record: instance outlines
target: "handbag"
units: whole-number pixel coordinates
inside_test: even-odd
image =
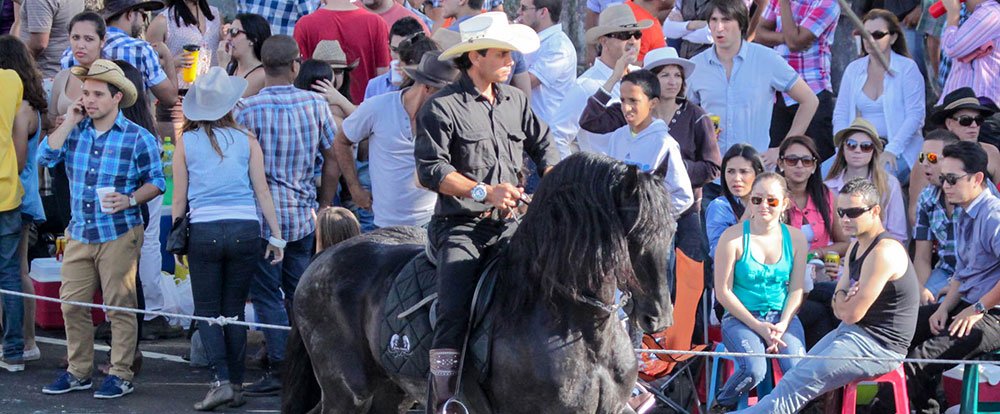
[[[182,216],[174,219],[171,229],[168,235],[165,248],[169,253],[177,255],[185,255],[188,253],[188,249],[190,230],[189,214],[187,212]]]

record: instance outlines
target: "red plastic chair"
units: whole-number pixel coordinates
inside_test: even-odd
[[[845,386],[843,401],[843,414],[855,414],[856,409],[857,389],[858,384],[862,382],[891,383],[893,386],[896,412],[901,413],[910,413],[907,391],[905,376],[902,365],[896,368],[896,369],[876,378],[858,380],[850,383]]]

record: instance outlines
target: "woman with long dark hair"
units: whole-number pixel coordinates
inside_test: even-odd
[[[224,34],[224,49],[219,52],[219,65],[225,67],[229,76],[235,76],[248,80],[248,85],[242,97],[256,95],[264,86],[264,80],[265,76],[261,59],[261,52],[264,41],[272,35],[269,22],[258,14],[242,13],[237,15],[235,20],[229,24]]]
[[[135,67],[126,61],[122,60],[114,60],[113,62],[120,67],[127,78],[134,83],[137,91],[137,97],[135,102],[132,106],[121,109],[122,114],[131,121],[155,134],[155,122],[150,110],[150,104],[145,87],[142,73]]]
[[[215,67],[195,81],[182,108],[186,119],[174,156],[175,189],[172,207],[174,220],[187,215],[190,221],[189,262],[196,315],[210,318],[223,317],[244,319],[244,307],[249,294],[250,282],[260,255],[273,258],[272,265],[282,260],[285,241],[279,239],[281,231],[265,175],[262,150],[255,138],[234,121],[232,111],[248,84],[245,79],[226,75],[222,69]],[[209,411],[221,405],[240,405],[243,401],[242,394],[245,366],[246,327],[233,325],[219,326],[199,321],[198,328],[215,376],[211,389],[203,400],[193,405],[196,410]],[[266,248],[262,242],[257,206],[258,204],[272,236],[267,239]]]
[[[843,256],[848,246],[848,240],[841,227],[840,222],[833,217],[836,206],[832,192],[824,184],[818,166],[820,159],[818,151],[813,140],[805,136],[792,136],[785,139],[779,147],[779,171],[787,181],[792,202],[785,221],[794,227],[801,229],[809,243],[810,252],[822,257],[828,251],[834,251]]]
[[[916,161],[922,140],[921,131],[926,113],[924,82],[917,63],[909,57],[905,37],[896,16],[892,12],[882,9],[873,9],[864,16],[864,29],[874,38],[874,45],[864,41],[863,56],[848,65],[843,75],[833,116],[833,131],[839,131],[848,127],[855,118],[859,116],[871,122],[877,132],[877,138],[885,140],[884,150],[876,161],[877,165],[884,167],[901,182],[908,182],[910,172]],[[896,74],[889,76],[881,64],[869,55],[872,50],[878,50],[888,59],[889,69]]]
[[[722,174],[721,179],[722,195],[709,203],[705,214],[706,229],[709,245],[709,255],[714,258],[716,247],[723,232],[731,226],[736,224],[744,219],[746,207],[749,203],[749,195],[756,176],[764,172],[763,163],[758,153],[752,146],[745,144],[734,144],[727,152],[722,160]]]
[[[69,39],[72,56],[78,66],[89,67],[96,60],[101,58],[105,38],[107,30],[104,19],[99,15],[93,12],[83,12],[73,17],[69,24]],[[62,116],[81,95],[83,82],[71,74],[70,69],[63,69],[53,79],[52,91],[48,103],[49,111],[48,116],[54,130],[62,121]]]
[[[21,80],[23,88],[23,99],[14,119],[12,134],[24,194],[21,200],[20,210],[22,219],[21,239],[18,251],[20,261],[22,293],[34,294],[33,285],[29,277],[28,249],[29,235],[33,226],[43,223],[46,219],[39,190],[39,176],[38,165],[35,159],[38,146],[44,127],[48,105],[42,83],[42,75],[26,45],[14,36],[6,35],[0,37],[0,69],[9,69],[15,71]],[[25,361],[40,359],[40,352],[35,342],[34,328],[35,300],[24,300],[23,330],[24,348],[23,357]]]

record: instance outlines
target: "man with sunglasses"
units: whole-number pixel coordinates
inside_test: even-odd
[[[638,52],[642,35],[640,30],[652,26],[652,20],[637,20],[627,5],[617,4],[605,9],[599,16],[599,24],[586,31],[586,43],[597,45],[598,55],[591,67],[578,77],[575,86],[567,93],[554,117],[551,127],[554,141],[559,149],[560,158],[565,158],[575,152],[586,151],[606,153],[608,146],[607,134],[594,134],[580,128],[579,121],[587,102],[602,85],[615,73],[619,78],[628,72],[641,69],[634,65]],[[609,91],[605,91],[612,97],[608,104],[619,102],[619,83]]]
[[[964,87],[954,90],[946,95],[942,104],[934,109],[930,119],[932,124],[942,125],[947,129],[957,135],[961,141],[979,142],[986,153],[988,161],[987,176],[992,182],[996,182],[1000,175],[1000,151],[996,146],[983,142],[981,138],[982,127],[986,119],[995,114],[999,109],[993,104],[986,105],[982,104],[972,88]]]
[[[956,270],[949,283],[947,291],[937,303],[920,307],[917,327],[907,357],[925,359],[968,359],[1000,349],[1000,275],[1000,199],[987,190],[986,172],[987,158],[985,151],[976,143],[963,141],[945,147],[940,162],[940,180],[946,201],[954,205],[954,228],[956,259]],[[940,405],[933,397],[942,372],[950,369],[953,365],[918,363],[906,363],[905,367],[911,406],[919,413],[940,413]]]
[[[842,322],[837,329],[829,333],[810,350],[808,355],[842,358],[847,357],[875,357],[880,361],[849,361],[841,359],[803,359],[785,375],[773,391],[754,405],[740,413],[795,413],[811,400],[856,380],[880,376],[898,367],[898,360],[904,357],[918,321],[919,289],[915,273],[907,260],[897,260],[907,255],[905,247],[890,236],[882,225],[880,217],[880,194],[874,184],[865,178],[856,178],[846,183],[839,192],[837,213],[845,232],[856,238],[845,260],[846,273],[838,282],[831,304],[834,313]]]
[[[954,273],[956,261],[952,215],[954,206],[946,201],[940,178],[940,163],[944,147],[959,141],[958,137],[950,131],[939,129],[926,134],[918,160],[921,170],[929,184],[920,191],[915,203],[911,203],[914,214],[913,238],[915,242],[914,266],[922,287],[921,304],[935,303],[939,293],[948,286],[948,281]],[[937,264],[932,268],[932,258],[935,245],[937,246]]]

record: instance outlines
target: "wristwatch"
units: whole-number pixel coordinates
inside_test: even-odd
[[[977,314],[983,314],[987,313],[987,309],[986,308],[982,303],[981,301],[977,301],[973,306],[974,310]]]
[[[130,195],[129,198],[129,207],[133,207],[137,205],[137,202],[134,196],[135,195]]]
[[[487,185],[481,182],[474,186],[470,192],[473,200],[480,203],[485,201],[487,197]]]

